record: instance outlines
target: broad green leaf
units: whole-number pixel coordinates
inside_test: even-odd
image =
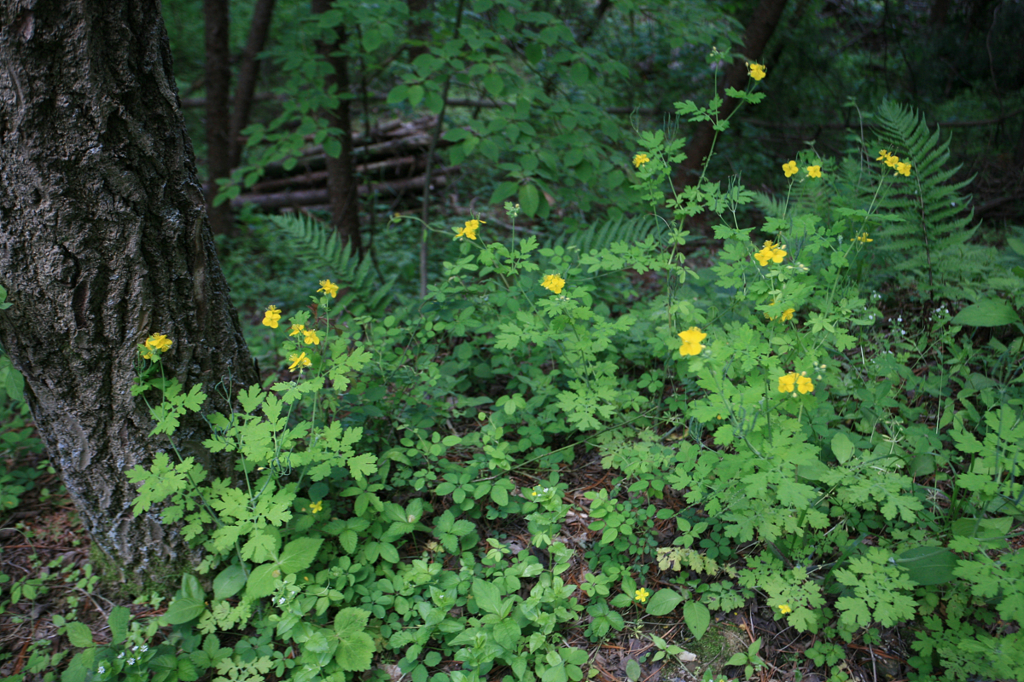
[[[907,577],[912,581],[921,586],[945,584],[955,578],[953,571],[956,567],[958,562],[956,554],[944,547],[933,547],[917,547],[904,551],[895,557],[895,561],[907,571]]]
[[[315,559],[322,542],[322,538],[300,538],[287,544],[282,551],[278,563],[283,574],[299,573],[309,567]]]
[[[494,641],[507,651],[512,652],[516,651],[521,635],[521,629],[514,619],[508,618],[496,624],[493,630]]]
[[[539,203],[539,194],[537,188],[534,184],[527,184],[520,187],[518,193],[518,197],[521,208],[526,216],[533,217],[536,213]]]
[[[93,646],[93,640],[91,632],[87,626],[80,622],[75,621],[67,624],[66,630],[66,634],[70,643],[74,646],[80,648],[85,648]]]
[[[282,577],[280,568],[276,564],[272,563],[270,564],[264,564],[253,569],[249,576],[246,587],[246,595],[253,598],[265,597],[273,593],[276,580]]]
[[[684,605],[683,609],[685,622],[696,639],[699,640],[703,637],[710,623],[711,618],[710,613],[706,606],[699,602],[695,601],[690,601]]]
[[[501,595],[499,589],[492,583],[482,580],[474,580],[472,587],[473,595],[480,607],[489,613],[500,614],[502,605]]]
[[[423,100],[425,93],[425,89],[420,85],[414,85],[408,88],[407,98],[411,106],[415,107]]]
[[[633,657],[627,660],[625,671],[628,679],[632,682],[635,682],[640,679],[642,672],[640,665]]]
[[[646,608],[646,614],[654,616],[661,616],[666,615],[671,612],[683,601],[683,597],[676,591],[669,589],[660,589],[651,597]]]
[[[221,571],[213,581],[214,595],[214,600],[219,601],[233,596],[239,592],[246,584],[247,578],[241,565],[232,565]]]
[[[369,669],[372,663],[372,655],[375,650],[373,640],[365,631],[370,613],[359,608],[345,608],[338,612],[335,619],[334,629],[339,641],[335,656],[339,668],[344,671],[361,671]]]
[[[833,437],[831,443],[833,453],[836,457],[840,464],[845,464],[852,456],[855,450],[854,445],[845,432],[838,432]]]
[[[491,73],[483,79],[483,84],[485,88],[492,97],[496,97],[500,96],[504,88],[504,83],[500,74],[495,73]]]
[[[984,299],[963,309],[951,320],[951,324],[978,327],[990,327],[1006,325],[1020,322],[1020,318],[1010,304],[1000,299]]]
[[[184,624],[200,616],[205,610],[205,602],[206,596],[197,578],[191,574],[183,574],[182,579],[182,586],[172,603],[163,617],[164,621],[172,625]]]
[[[108,623],[111,634],[111,640],[113,644],[120,644],[124,642],[127,636],[127,627],[130,620],[130,610],[122,606],[117,606],[112,610],[108,619]]]

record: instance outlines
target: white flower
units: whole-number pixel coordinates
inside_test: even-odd
[[[135,663],[135,658],[129,658],[127,662],[127,665],[131,666],[132,665]]]
[[[141,647],[141,651],[145,653],[148,649],[148,645],[142,645]]]
[[[132,648],[133,653],[134,651],[138,651],[139,647],[138,645],[137,645]]]
[[[102,674],[105,673],[105,669],[102,665],[98,667],[97,672],[98,674]]]
[[[124,658],[125,654],[125,652],[123,651],[116,657],[119,659],[120,659]]]

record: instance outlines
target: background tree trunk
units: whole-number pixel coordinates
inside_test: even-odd
[[[242,144],[239,138],[241,130],[247,126],[260,69],[259,53],[263,51],[271,21],[276,0],[257,0],[253,13],[247,44],[241,60],[236,87],[229,134],[229,166],[233,169],[239,165],[241,156]]]
[[[325,78],[325,88],[329,91],[334,88],[340,98],[335,109],[324,113],[330,127],[340,129],[341,154],[336,158],[327,156],[329,204],[331,208],[332,223],[344,241],[349,242],[357,252],[362,252],[362,245],[359,220],[358,187],[355,177],[352,153],[352,133],[349,106],[349,83],[347,59],[341,52],[345,46],[347,35],[343,25],[335,29],[336,39],[317,41],[317,50],[331,66],[331,73]],[[331,6],[331,0],[312,0],[312,13],[318,14],[328,11]]]
[[[744,32],[743,53],[748,59],[755,60],[760,58],[779,21],[788,0],[760,0]],[[705,160],[711,151],[715,135],[712,122],[703,122],[698,125],[694,135],[685,148],[686,158],[673,174],[673,183],[677,190],[696,183]],[[720,120],[727,117],[737,108],[738,100],[724,95],[725,89],[730,87],[739,90],[746,86],[748,77],[746,65],[738,60],[724,68],[724,76],[719,86],[719,93],[724,99],[719,115]]]
[[[93,540],[135,580],[167,574],[194,557],[175,528],[161,525],[158,512],[134,517],[130,506],[137,494],[124,472],[169,446],[148,437],[153,424],[144,400],[130,396],[138,360],[137,345],[154,333],[165,333],[174,343],[163,359],[164,373],[189,387],[202,381],[210,398],[204,408],[226,412],[229,394],[259,380],[215,254],[191,147],[181,117],[159,0],[5,0],[0,3],[0,281],[14,306],[0,313],[0,342],[25,378],[27,398],[41,437]],[[185,420],[175,438],[180,450],[199,456],[214,475],[231,475],[233,461],[202,456],[208,428],[202,417]]]
[[[207,206],[211,228],[215,234],[234,234],[234,226],[230,202],[224,202],[218,206],[213,206],[213,200],[218,191],[217,179],[229,177],[232,166],[229,141],[230,129],[229,97],[231,73],[230,64],[228,0],[204,0],[206,118],[206,132],[209,186]]]

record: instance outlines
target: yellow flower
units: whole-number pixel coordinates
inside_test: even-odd
[[[796,380],[796,376],[794,373],[790,373],[778,378],[778,391],[784,393],[789,393],[794,391]]]
[[[645,603],[650,594],[645,588],[640,588],[635,591],[635,600],[641,603]]]
[[[799,170],[795,160],[792,160],[782,166],[786,179],[796,174]]]
[[[311,366],[311,359],[305,355],[305,351],[297,355],[293,354],[289,357],[289,361],[292,363],[289,368],[290,372],[294,370],[298,367],[303,368]]]
[[[791,606],[784,604],[778,606],[780,613],[784,615],[792,612]]]
[[[305,333],[305,329],[303,324],[293,324],[290,331],[289,336],[294,336]]]
[[[876,159],[876,161],[882,161],[886,159],[890,154],[889,153],[886,149],[882,149],[879,151],[879,155]]]
[[[476,234],[480,224],[486,224],[486,222],[475,219],[473,220],[465,221],[465,226],[457,232],[456,237],[465,237],[471,240],[476,240],[477,238]]]
[[[766,77],[766,69],[765,65],[755,63],[753,64],[747,63],[749,76],[756,81],[760,81]]]
[[[854,238],[854,240],[863,243],[873,242],[873,239],[868,238],[868,232],[864,232]]]
[[[781,317],[781,321],[787,321],[792,319],[794,314],[795,310],[794,308],[789,308],[784,311]]]
[[[304,343],[308,345],[308,344],[319,345],[320,341],[316,330],[303,330],[304,339]]]
[[[276,329],[278,326],[278,322],[281,316],[281,311],[271,304],[265,311],[265,316],[262,322],[263,325]]]
[[[638,169],[644,164],[649,162],[651,160],[646,153],[638,153],[633,157],[632,162],[634,166]]]
[[[900,161],[898,156],[893,155],[889,154],[885,159],[885,163],[888,167],[893,168],[900,164]]]
[[[814,391],[814,386],[811,379],[806,376],[801,375],[796,377],[796,382],[797,390],[802,394]]]
[[[336,298],[339,289],[338,285],[334,284],[329,280],[321,280],[319,283],[322,287],[316,291],[319,292],[323,292],[329,295],[333,298]]]
[[[806,168],[809,178],[821,178],[821,172],[820,165],[813,165]]]
[[[318,501],[310,504],[310,512],[313,514],[319,513],[322,509],[322,501]]]
[[[900,174],[909,177],[911,173],[911,169],[912,165],[908,162],[900,162],[895,165],[897,175]]]
[[[680,355],[699,355],[703,348],[701,341],[706,338],[706,334],[696,327],[691,328],[678,334],[682,342],[679,351]]]
[[[763,248],[759,252],[755,253],[755,257],[761,266],[766,266],[769,261],[776,263],[781,263],[783,259],[787,254],[784,247],[779,246],[770,241],[765,241]]]
[[[152,334],[145,342],[145,346],[148,351],[143,353],[142,357],[150,360],[154,359],[154,352],[161,353],[167,351],[171,346],[173,342],[169,338],[162,334]]]
[[[561,276],[549,274],[542,281],[542,286],[556,294],[560,294],[564,287],[565,281]]]

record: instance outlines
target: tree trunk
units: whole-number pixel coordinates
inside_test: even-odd
[[[760,0],[744,32],[743,51],[747,58],[754,60],[760,58],[767,43],[774,31],[786,6],[787,0]],[[685,148],[686,158],[673,174],[673,183],[677,189],[696,184],[705,160],[711,152],[715,136],[712,122],[700,122],[693,137]],[[719,85],[719,93],[724,99],[719,115],[720,120],[728,117],[738,105],[738,100],[724,95],[725,89],[729,87],[739,90],[746,86],[748,77],[746,65],[738,61],[725,67],[723,80]]]
[[[165,376],[176,378],[187,388],[201,382],[210,396],[203,409],[225,412],[230,408],[224,396],[259,380],[216,257],[190,144],[179,109],[168,41],[157,0],[0,0],[0,281],[14,306],[0,313],[0,341],[26,379],[26,395],[40,434],[91,538],[135,581],[167,575],[196,558],[175,528],[161,525],[158,511],[135,517],[130,507],[137,493],[124,473],[169,445],[147,437],[153,425],[145,401],[130,394],[139,359],[137,345],[156,332],[174,340],[162,360]],[[209,430],[204,419],[191,415],[174,437],[180,450],[202,457]],[[204,463],[215,475],[232,475],[231,459],[211,460],[207,451]]]
[[[224,202],[214,207],[213,200],[218,190],[217,179],[229,177],[232,166],[229,145],[230,124],[229,103],[230,77],[229,25],[228,0],[204,0],[206,115],[206,133],[209,183],[208,210],[210,224],[214,234],[234,234],[234,228],[230,202]]]
[[[317,50],[327,61],[332,68],[325,80],[325,87],[329,92],[333,90],[340,98],[335,110],[324,112],[329,126],[340,130],[341,153],[337,158],[327,155],[326,162],[332,221],[343,241],[350,243],[357,252],[362,252],[359,218],[358,187],[355,177],[352,153],[352,133],[348,99],[349,85],[347,59],[342,52],[348,37],[343,26],[337,26],[335,40],[317,40]],[[330,10],[332,0],[312,0],[312,10],[315,15]]]
[[[240,162],[242,145],[239,137],[241,132],[248,124],[249,118],[260,67],[259,53],[263,50],[271,22],[275,0],[257,0],[254,10],[247,42],[239,70],[229,135],[229,164],[231,168],[237,167]]]

